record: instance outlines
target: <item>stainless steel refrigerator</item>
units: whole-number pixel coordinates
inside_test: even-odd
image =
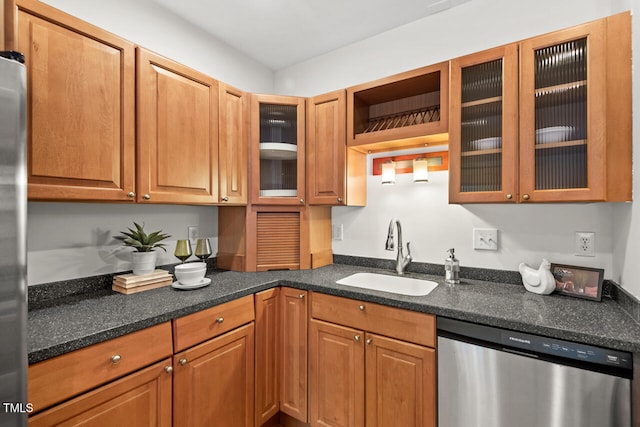
[[[27,359],[26,328],[27,324],[26,241],[26,71],[20,54],[13,52],[0,52],[0,427],[26,426],[28,408],[26,376],[27,372]]]

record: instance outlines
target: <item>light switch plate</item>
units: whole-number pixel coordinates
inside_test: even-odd
[[[332,240],[341,241],[343,240],[343,224],[336,224],[332,225]]]
[[[491,228],[473,228],[473,248],[477,250],[489,250],[496,251],[499,249],[498,238],[498,230]]]
[[[199,227],[197,226],[188,226],[188,238],[192,246],[195,245],[199,234]]]

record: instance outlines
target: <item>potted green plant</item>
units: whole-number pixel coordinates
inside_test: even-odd
[[[166,252],[165,244],[160,242],[170,237],[171,235],[163,234],[161,230],[146,234],[143,227],[134,221],[135,230],[128,227],[128,231],[122,231],[120,235],[114,238],[122,241],[125,246],[133,247],[136,251],[132,253],[133,274],[138,275],[143,275],[151,273],[155,270],[157,255],[154,249],[159,248]]]

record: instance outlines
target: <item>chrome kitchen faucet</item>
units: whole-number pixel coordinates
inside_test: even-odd
[[[402,231],[401,224],[398,218],[394,218],[390,220],[389,228],[386,243],[385,249],[389,251],[394,251],[394,224],[397,228],[398,234],[398,247],[396,263],[396,272],[400,275],[404,274],[404,271],[411,261],[412,260],[410,248],[410,242],[407,242],[407,256],[405,257],[403,253]]]

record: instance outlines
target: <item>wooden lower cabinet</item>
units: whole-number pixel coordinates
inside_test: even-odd
[[[279,403],[280,377],[279,373],[281,356],[280,345],[280,288],[273,288],[255,294],[255,421],[255,426],[261,426],[279,412]]]
[[[254,426],[254,321],[246,325],[174,355],[173,425],[177,427],[186,426],[250,427]]]
[[[74,426],[141,426],[170,427],[172,423],[172,406],[171,402],[172,388],[171,359],[166,359],[113,382],[44,411],[29,418],[29,427],[47,427],[55,425]]]
[[[366,427],[400,426],[407,427],[436,426],[436,357],[434,349],[376,335],[367,333],[365,338],[366,354],[366,390]]]
[[[281,307],[281,344],[279,380],[280,384],[280,411],[303,423],[308,422],[308,291],[283,287],[280,293]]]
[[[392,426],[415,427],[432,427],[436,425],[436,356],[434,346],[435,324],[433,316],[359,301],[313,293],[309,337],[310,424],[314,427],[381,427]],[[418,341],[422,344],[411,343],[407,340]],[[402,340],[388,337],[401,336]],[[386,322],[379,321],[384,317]]]
[[[364,364],[364,332],[354,329],[340,326],[312,319],[310,323],[310,341],[309,345],[310,359],[310,416],[311,426],[318,427],[330,426],[335,427],[364,426],[365,369]]]

